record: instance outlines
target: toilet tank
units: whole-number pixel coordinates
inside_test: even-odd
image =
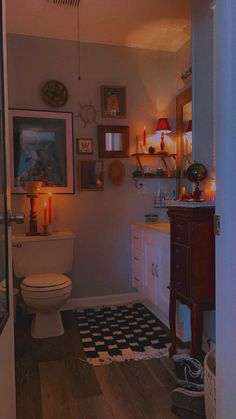
[[[15,235],[12,236],[13,255],[13,267],[16,277],[21,278],[33,274],[56,273],[69,273],[72,268],[73,254],[74,234],[68,230],[64,232],[56,232],[48,236],[37,236]]]

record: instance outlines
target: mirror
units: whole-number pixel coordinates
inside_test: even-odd
[[[129,157],[129,126],[109,126],[99,125],[98,128],[98,147],[99,157],[104,158],[122,158]]]
[[[176,117],[177,145],[177,157],[176,164],[178,177],[177,178],[177,199],[181,193],[182,189],[184,185],[184,174],[189,165],[192,163],[192,89],[193,88],[189,87],[178,95],[176,99]]]
[[[2,331],[7,321],[9,314],[9,304],[8,257],[8,233],[7,210],[7,202],[6,179],[5,151],[4,118],[4,110],[3,73],[3,66],[2,31],[2,27],[0,22],[0,334]],[[1,1],[0,10],[0,14],[2,17],[2,3]]]

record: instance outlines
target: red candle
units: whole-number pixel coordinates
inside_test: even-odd
[[[143,135],[143,144],[145,147],[146,143],[146,126],[144,126]]]
[[[49,226],[52,222],[52,194],[50,191],[48,199],[48,220]]]
[[[47,225],[47,203],[48,202],[44,201],[44,225]]]

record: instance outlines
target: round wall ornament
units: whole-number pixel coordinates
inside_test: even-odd
[[[123,183],[125,176],[125,167],[123,163],[119,160],[114,160],[109,164],[108,169],[108,177],[111,183],[112,183],[115,185],[119,185]]]
[[[67,89],[64,84],[59,81],[55,80],[50,80],[43,85],[41,93],[42,100],[49,106],[58,107],[65,105],[68,99],[68,93]]]

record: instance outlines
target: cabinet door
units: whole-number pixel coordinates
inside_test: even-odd
[[[155,268],[158,262],[157,253],[156,255],[157,249],[158,251],[157,246],[154,245],[149,243],[145,243],[144,248],[145,272],[144,270],[144,286],[143,293],[146,298],[151,302],[156,305],[156,297],[157,279],[155,273]]]
[[[143,231],[139,228],[136,226],[132,226],[132,286],[140,291],[144,290],[143,289],[143,281],[144,267],[143,246]]]

